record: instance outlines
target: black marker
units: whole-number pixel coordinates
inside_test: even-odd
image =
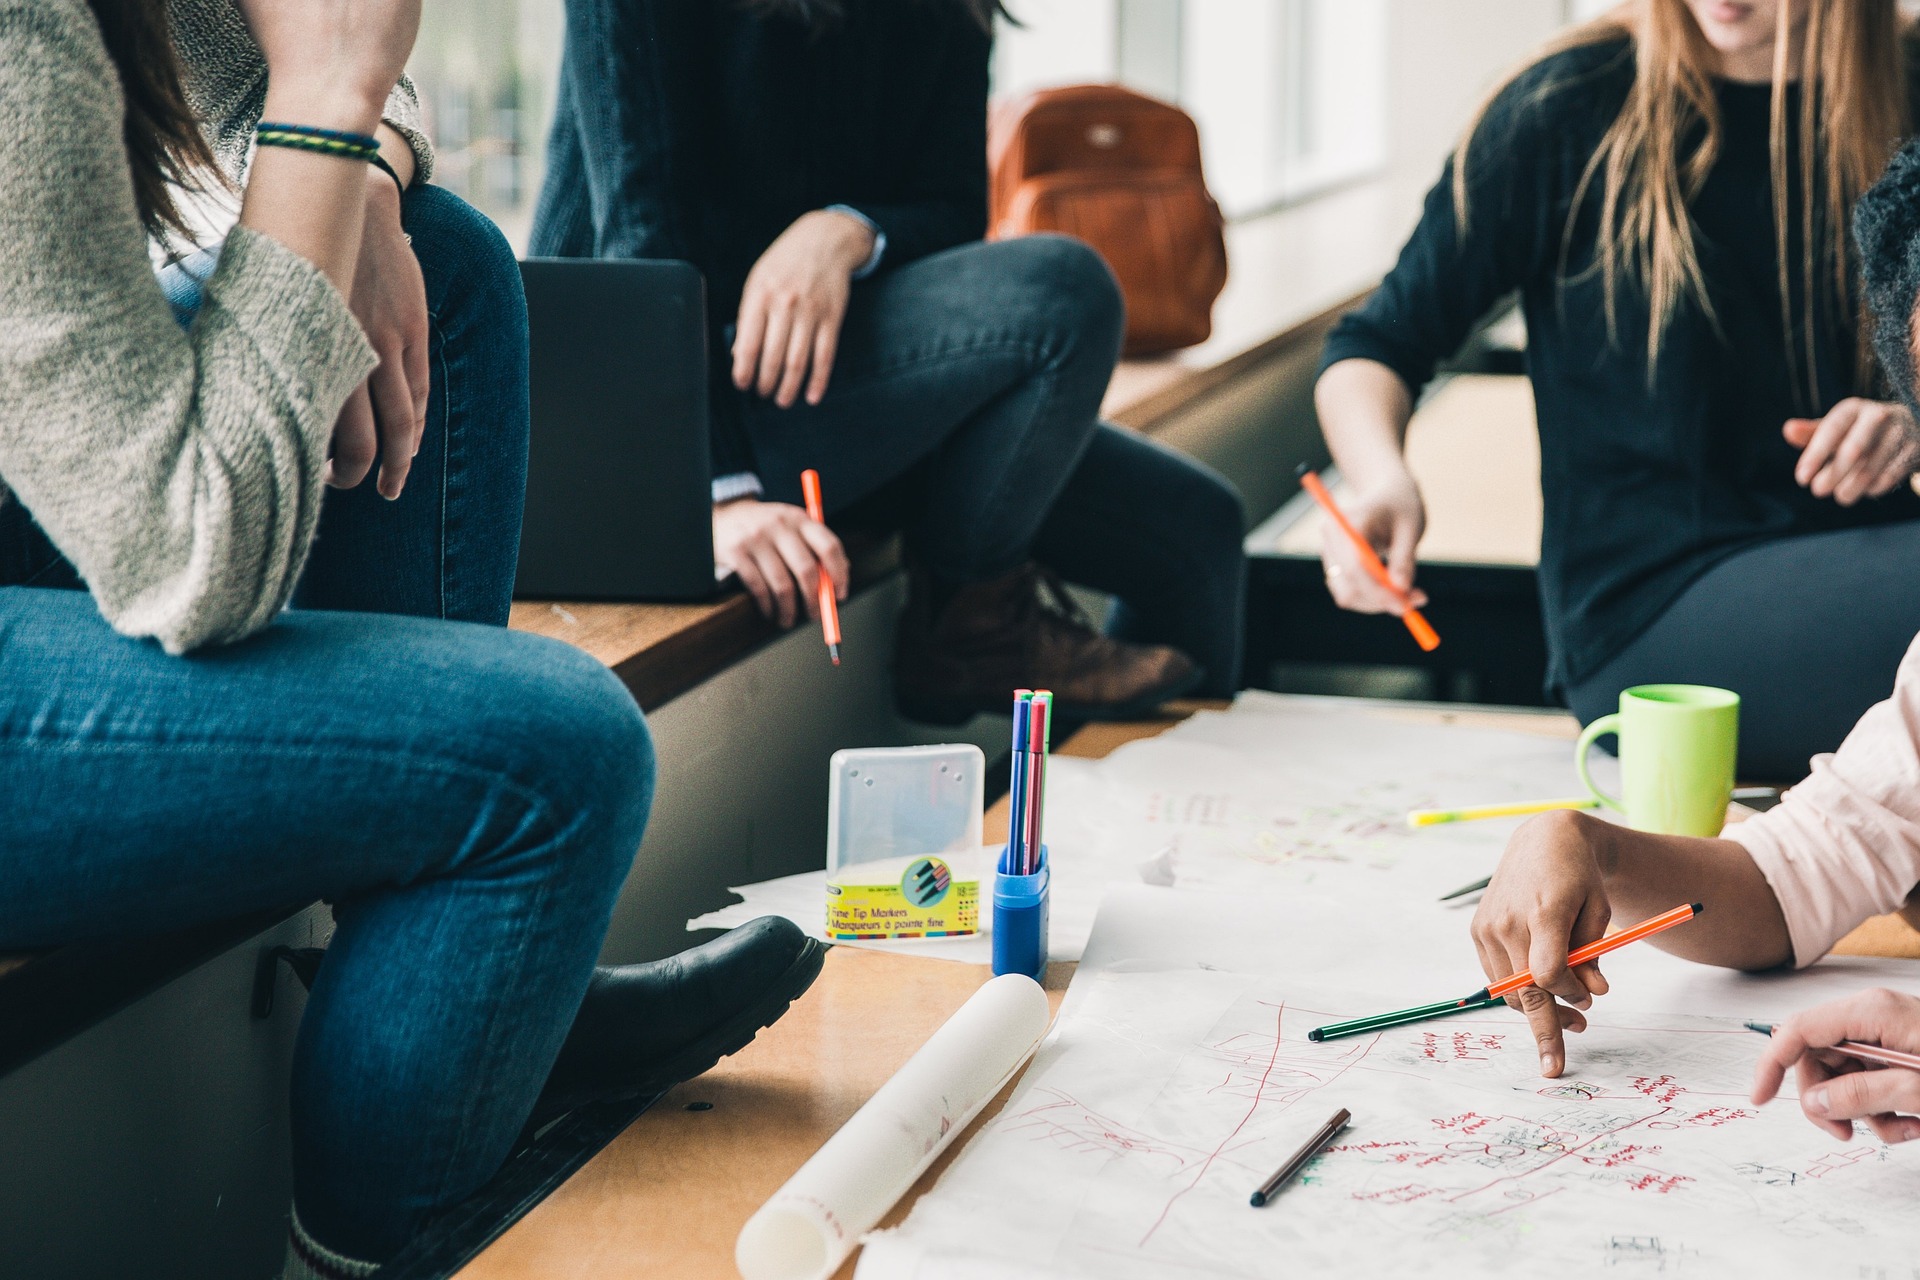
[[[1279,1189],[1290,1181],[1342,1131],[1346,1128],[1351,1118],[1349,1110],[1342,1108],[1276,1172],[1251,1195],[1250,1204],[1256,1208],[1264,1206]]]

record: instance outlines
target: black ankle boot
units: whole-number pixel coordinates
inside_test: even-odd
[[[535,1124],[590,1101],[655,1093],[700,1074],[750,1042],[759,1030],[774,1023],[810,985],[821,970],[826,948],[783,917],[763,917],[736,928],[716,940],[659,962],[597,969],[533,1113]]]

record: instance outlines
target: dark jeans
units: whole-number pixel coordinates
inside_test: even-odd
[[[645,725],[629,694],[602,665],[569,646],[439,615],[504,619],[513,569],[526,434],[524,317],[514,259],[497,232],[453,197],[427,189],[408,196],[409,224],[426,272],[435,323],[432,428],[399,502],[332,493],[303,593],[337,609],[291,611],[247,641],[178,658],[110,631],[84,593],[45,587],[67,571],[13,501],[0,508],[0,582],[0,604],[0,949],[36,948],[329,900],[339,923],[299,1029],[291,1097],[297,1211],[318,1241],[348,1256],[384,1260],[435,1210],[468,1195],[496,1171],[529,1113],[583,994],[618,891],[640,841],[652,793],[653,759]],[[429,616],[338,611],[349,605]]]
[[[1805,777],[1811,755],[1836,749],[1866,709],[1891,695],[1898,664],[1920,627],[1920,522],[1903,522],[1777,540],[1750,548],[1724,560],[1694,582],[1649,628],[1599,670],[1569,689],[1569,704],[1584,724],[1617,708],[1620,691],[1638,684],[1662,682],[1706,684],[1741,694],[1739,774],[1754,781],[1793,782]]]
[[[1222,478],[1196,461],[1097,419],[1119,348],[1123,310],[1117,287],[1102,260],[1082,242],[1038,236],[950,249],[855,284],[828,393],[821,405],[781,409],[756,395],[743,396],[743,418],[769,498],[798,503],[800,471],[817,467],[831,511],[890,509],[901,516],[910,550],[930,571],[951,582],[985,581],[1035,558],[1071,580],[1119,598],[1110,627],[1125,638],[1175,645],[1207,669],[1203,695],[1229,696],[1238,689],[1244,592],[1243,517],[1238,495]]]

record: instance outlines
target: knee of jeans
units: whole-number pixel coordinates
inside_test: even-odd
[[[654,792],[656,757],[648,726],[638,705],[620,680],[599,661],[562,642],[516,636],[519,649],[513,675],[491,681],[484,695],[500,710],[491,719],[508,726],[524,747],[513,754],[514,782],[548,808],[555,827],[583,826],[591,831],[591,838],[581,841],[583,857],[597,852],[614,887],[626,874],[643,835]]]
[[[1193,531],[1199,544],[1208,547],[1230,545],[1238,551],[1246,530],[1245,506],[1239,491],[1216,471],[1195,460],[1182,456],[1179,474],[1163,481],[1162,494],[1170,509],[1179,512],[1183,526]]]
[[[507,325],[521,346],[525,347],[526,305],[517,258],[502,232],[490,219],[449,191],[428,184],[409,191],[404,206],[404,223],[431,290],[441,292],[436,309],[444,324],[451,310],[468,309],[491,325]]]
[[[1000,242],[1017,256],[1017,274],[1028,286],[1046,291],[1044,312],[1054,317],[1071,335],[1093,347],[1111,347],[1116,353],[1124,325],[1125,305],[1117,280],[1102,256],[1084,241],[1061,235],[1041,234]]]

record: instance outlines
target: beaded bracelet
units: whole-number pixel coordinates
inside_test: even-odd
[[[336,156],[346,159],[370,163],[379,156],[378,141],[370,135],[308,126],[263,122],[256,128],[256,143],[262,146],[275,146]]]

